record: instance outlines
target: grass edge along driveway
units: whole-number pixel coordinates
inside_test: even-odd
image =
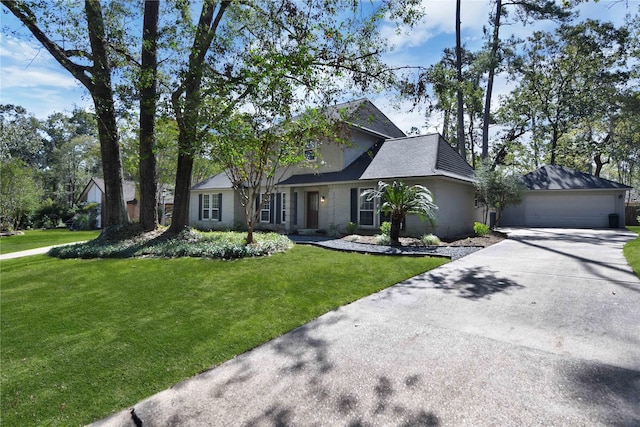
[[[297,246],[287,252],[268,257],[226,261],[190,258],[172,259],[126,259],[58,260],[43,255],[1,262],[2,278],[0,290],[1,350],[1,412],[3,425],[75,425],[88,423],[109,415],[196,374],[283,334],[329,311],[447,262],[439,258],[390,257],[345,253],[304,246]]]
[[[84,231],[71,231],[67,229],[60,229],[34,230],[27,230],[21,235],[4,236],[0,238],[0,254],[6,254],[26,250],[56,245],[95,239],[100,234],[100,230]]]
[[[639,235],[636,239],[629,242],[624,246],[623,251],[624,255],[628,262],[631,266],[638,277],[640,278],[640,230],[640,226],[628,226],[627,229]]]

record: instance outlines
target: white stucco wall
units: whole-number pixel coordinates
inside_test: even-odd
[[[526,193],[523,201],[519,206],[505,208],[499,225],[506,226],[592,228],[607,228],[609,224],[609,214],[619,214],[619,227],[624,227],[624,190],[560,190],[550,191],[534,190]]]

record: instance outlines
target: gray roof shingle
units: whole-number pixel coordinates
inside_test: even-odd
[[[217,189],[233,188],[232,184],[225,171],[218,174],[209,178],[208,179],[196,184],[192,188],[192,190]]]
[[[387,138],[393,138],[406,137],[405,133],[401,130],[367,98],[357,100],[340,104],[330,107],[331,111],[336,115],[339,110],[344,110],[346,121],[354,126]]]
[[[598,189],[629,189],[630,187],[623,184],[598,177],[571,169],[567,167],[555,165],[546,165],[538,169],[523,176],[522,180],[528,190],[575,190]]]
[[[438,134],[425,135],[386,140],[375,157],[362,175],[360,179],[377,179],[400,178],[435,176],[445,176],[471,182],[475,181],[473,168]]]

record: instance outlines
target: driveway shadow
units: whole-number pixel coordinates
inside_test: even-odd
[[[424,280],[433,282],[433,288],[441,290],[447,293],[453,293],[462,298],[473,300],[490,299],[494,294],[507,292],[524,288],[524,286],[511,279],[497,275],[496,272],[484,267],[479,266],[461,270],[455,273],[447,272],[440,270],[434,271],[424,276]]]
[[[569,370],[566,376],[569,385],[570,395],[572,399],[587,410],[594,410],[602,423],[611,426],[640,426],[640,372],[636,370],[631,370],[603,364],[585,364]]]

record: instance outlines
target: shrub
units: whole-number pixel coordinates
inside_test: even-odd
[[[244,234],[235,232],[213,232],[203,233],[190,230],[186,230],[172,238],[164,240],[158,239],[150,242],[148,237],[140,235],[117,241],[107,241],[100,238],[83,244],[53,248],[48,254],[60,258],[123,258],[147,256],[174,258],[187,256],[194,257],[228,259],[268,255],[289,249],[293,243],[286,237],[276,233],[256,233],[256,243],[246,245],[244,238]]]
[[[474,228],[474,233],[479,236],[483,236],[489,233],[490,229],[490,227],[484,223],[476,222],[474,224],[473,230]]]
[[[376,243],[380,245],[390,245],[391,243],[391,241],[390,234],[381,234],[375,236]]]
[[[390,236],[391,232],[391,222],[387,221],[386,221],[381,224],[380,229],[381,233],[384,235]]]
[[[346,230],[347,234],[354,234],[357,232],[358,228],[358,224],[357,224],[353,222],[349,222],[346,227]]]
[[[440,245],[441,241],[436,235],[432,234],[424,234],[421,239],[422,243],[428,246],[435,246]]]
[[[330,223],[328,234],[329,236],[335,238],[339,238],[341,235],[340,229],[340,225],[336,225],[332,223],[331,225]]]

